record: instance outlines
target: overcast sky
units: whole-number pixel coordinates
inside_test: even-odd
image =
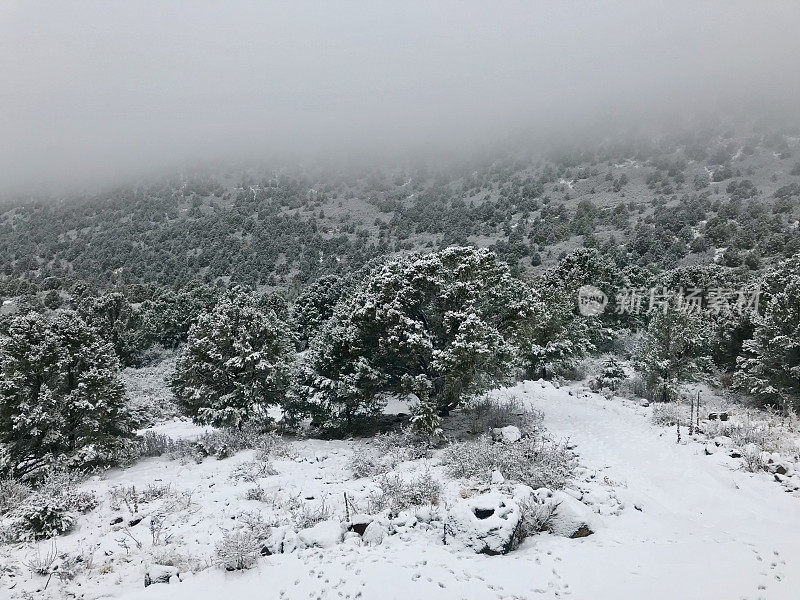
[[[800,104],[800,3],[792,0],[619,2],[557,0],[553,2],[323,2],[168,1],[150,2],[1,0],[0,5],[0,193],[31,191],[41,187],[94,186],[205,161],[281,156],[308,151],[326,156],[471,147],[522,129],[573,128],[609,114],[647,116],[749,106],[758,113]]]

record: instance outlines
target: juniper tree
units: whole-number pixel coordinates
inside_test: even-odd
[[[305,370],[307,405],[320,421],[332,424],[351,424],[357,419],[374,415],[380,411],[386,395],[407,393],[409,380],[428,390],[428,397],[440,415],[447,414],[467,396],[508,378],[515,363],[517,352],[515,339],[535,306],[528,287],[510,274],[509,268],[488,250],[468,247],[454,247],[430,254],[417,254],[396,258],[374,268],[357,288],[338,303],[331,318],[312,342]]]
[[[796,276],[785,283],[785,287],[780,291],[773,292],[764,314],[756,319],[753,339],[744,342],[742,354],[739,358],[733,384],[739,389],[755,396],[763,403],[787,410],[798,407],[800,400],[800,276]]]
[[[97,297],[85,297],[80,303],[78,312],[86,322],[99,331],[112,345],[121,362],[126,365],[135,364],[143,347],[143,342],[141,328],[141,315],[121,292],[111,292]]]
[[[636,349],[635,358],[637,369],[642,373],[648,389],[655,398],[665,402],[673,399],[677,387],[681,382],[693,379],[707,364],[707,329],[698,315],[687,312],[674,299],[669,301],[662,307],[653,311],[648,327]]]
[[[291,365],[293,358],[293,342],[288,326],[275,315],[274,311],[261,306],[255,297],[241,292],[231,292],[224,296],[211,311],[201,314],[189,331],[187,343],[177,362],[171,386],[180,407],[198,423],[220,426],[240,426],[245,421],[255,416],[264,416],[266,408],[282,402],[288,389]]]
[[[5,335],[0,340],[0,470],[21,476],[57,460],[70,467],[89,467],[109,462],[131,434],[132,421],[125,404],[125,390],[118,376],[119,364],[112,346],[72,311],[58,311],[51,321],[39,314],[30,313],[12,320]]]

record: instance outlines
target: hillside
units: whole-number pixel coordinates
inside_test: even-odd
[[[0,295],[12,296],[44,290],[70,290],[78,280],[99,288],[133,284],[179,287],[193,280],[232,282],[266,289],[296,288],[326,273],[348,273],[374,257],[403,251],[467,244],[489,246],[522,273],[554,264],[564,252],[582,246],[600,247],[620,265],[637,264],[656,270],[715,260],[749,271],[800,251],[797,223],[800,216],[800,137],[753,126],[735,133],[722,129],[669,137],[630,137],[563,146],[544,153],[488,150],[483,157],[427,164],[365,168],[251,169],[194,175],[157,184],[123,188],[77,198],[8,201],[0,217]]]

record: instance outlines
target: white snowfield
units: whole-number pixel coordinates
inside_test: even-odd
[[[677,445],[674,431],[650,425],[650,409],[566,387],[557,389],[547,383],[526,382],[508,390],[545,412],[545,424],[553,435],[571,438],[583,464],[614,489],[623,506],[619,515],[601,516],[603,524],[592,536],[573,540],[545,533],[526,540],[520,548],[504,556],[479,555],[444,545],[435,537],[392,535],[376,546],[343,543],[262,558],[252,571],[228,573],[212,567],[180,582],[133,589],[123,584],[116,597],[129,599],[200,600],[247,600],[325,598],[359,598],[371,600],[572,598],[582,600],[675,600],[800,599],[800,499],[787,492],[766,473],[750,474],[736,469],[736,464],[723,453],[705,457],[702,444],[689,440]]]

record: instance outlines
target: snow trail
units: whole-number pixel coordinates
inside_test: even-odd
[[[564,539],[560,572],[577,598],[719,599],[728,598],[800,599],[800,500],[786,493],[765,474],[751,474],[735,470],[724,455],[704,456],[702,445],[693,442],[677,444],[674,430],[649,424],[649,409],[590,393],[581,394],[535,382],[526,382],[508,391],[517,393],[545,413],[545,423],[552,434],[571,437],[584,464],[618,485],[617,497],[627,505],[620,516],[607,519],[607,526],[579,545]]]

